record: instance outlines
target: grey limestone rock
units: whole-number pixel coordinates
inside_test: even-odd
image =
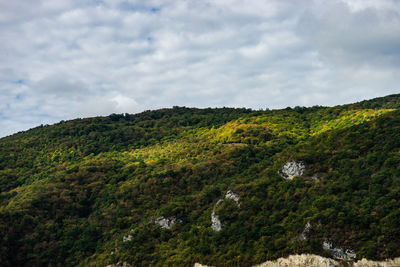
[[[332,243],[328,242],[329,241],[324,241],[323,244],[323,249],[329,252],[333,257],[337,259],[348,260],[354,259],[356,258],[356,254],[354,251],[347,249],[345,251],[341,248],[335,247],[333,247]]]
[[[307,240],[308,235],[312,227],[311,223],[309,222],[308,221],[304,228],[303,232],[301,233],[299,237],[301,241],[302,240]]]
[[[129,235],[123,237],[123,242],[126,242],[131,241],[133,236],[131,234],[127,234]]]
[[[212,212],[211,216],[211,220],[212,224],[211,227],[214,231],[219,231],[222,229],[223,225],[215,211],[217,206],[219,205],[225,200],[223,199],[219,199],[215,205]],[[240,207],[240,201],[239,203],[240,198],[238,194],[235,193],[230,190],[228,190],[225,195],[225,199],[230,199],[236,202],[237,206]]]
[[[235,201],[238,206],[239,208],[240,206],[240,204],[239,199],[240,199],[239,195],[236,194],[230,190],[228,190],[225,196],[225,199],[230,199],[234,201]]]
[[[154,220],[153,219],[153,223],[158,224],[162,228],[167,229],[171,229],[174,224],[177,223],[181,222],[182,221],[174,217],[167,218],[160,216],[162,217],[159,217]]]
[[[215,231],[219,231],[221,230],[223,226],[222,223],[219,218],[215,211],[216,207],[221,203],[223,202],[223,199],[220,199],[215,205],[212,212],[211,217],[211,221],[212,223],[211,228]]]
[[[279,172],[279,173],[284,179],[288,179],[290,180],[297,176],[302,176],[306,168],[305,164],[303,162],[299,161],[293,161],[295,160],[287,162]]]

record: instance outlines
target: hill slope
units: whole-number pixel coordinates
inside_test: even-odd
[[[49,126],[43,126],[0,139],[0,262],[5,266],[102,266],[122,261],[137,265],[190,265],[196,262],[221,266],[247,266],[291,254],[310,253],[334,257],[384,259],[400,256],[400,94],[353,104],[333,107],[291,108],[280,110],[254,111],[246,109],[198,109],[177,107],[131,115],[126,114],[68,121]]]

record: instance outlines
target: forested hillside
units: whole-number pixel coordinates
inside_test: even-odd
[[[122,261],[137,266],[189,266],[197,262],[218,266],[247,266],[296,253],[311,253],[335,258],[335,248],[358,258],[383,259],[400,257],[400,94],[336,107],[303,107],[258,111],[231,108],[201,109],[178,107],[134,114],[113,114],[109,116],[65,121],[49,126],[42,126],[0,139],[0,266],[104,266]],[[296,166],[300,169],[292,175],[283,176],[285,166]],[[221,230],[215,230],[216,221],[220,223]]]

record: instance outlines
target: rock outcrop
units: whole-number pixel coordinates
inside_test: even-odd
[[[123,237],[123,242],[126,242],[131,241],[133,236],[131,234],[127,234],[129,235]]]
[[[328,242],[329,241],[324,241],[323,244],[323,249],[329,252],[334,258],[344,260],[351,260],[356,258],[356,253],[353,251],[348,249],[344,250],[342,248],[334,247],[333,247],[332,243]]]
[[[287,162],[279,172],[279,173],[284,179],[288,179],[290,180],[297,176],[302,176],[306,168],[305,164],[303,162],[299,161],[293,161],[295,160]]]
[[[307,240],[308,236],[309,233],[312,227],[311,223],[309,222],[308,221],[304,228],[302,233],[301,233],[299,237],[301,241]]]
[[[212,223],[211,228],[215,231],[219,231],[222,229],[223,225],[218,216],[216,213],[216,208],[225,200],[223,199],[219,199],[215,205],[212,212],[211,217],[211,221]],[[238,194],[236,194],[230,190],[228,190],[225,195],[225,199],[230,199],[236,202],[237,206],[240,207],[240,201],[239,203],[240,198]]]
[[[211,217],[211,221],[212,223],[211,228],[215,231],[219,231],[221,230],[223,225],[215,211],[216,207],[221,203],[223,202],[223,199],[220,199],[215,205],[212,212]]]
[[[181,222],[182,221],[174,217],[166,218],[161,216],[152,221],[153,223],[157,224],[162,228],[167,229],[171,229],[174,224],[177,223]]]
[[[225,196],[225,199],[230,199],[234,201],[235,201],[238,206],[239,208],[240,206],[240,204],[239,199],[240,199],[239,195],[238,195],[234,193],[230,190],[228,190]]]
[[[126,242],[131,241],[133,236],[131,234],[127,234],[129,235],[123,236],[123,242]],[[130,233],[133,233],[134,231],[134,229],[132,229],[131,228]]]

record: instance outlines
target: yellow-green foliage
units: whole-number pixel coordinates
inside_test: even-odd
[[[211,149],[213,147],[204,136],[197,136],[192,133],[190,134],[185,132],[183,137],[178,140],[167,141],[155,145],[133,150],[127,153],[134,158],[147,164],[152,165],[156,164],[160,162],[168,164],[190,163],[191,162],[207,160],[213,153]]]
[[[328,117],[324,117],[319,120],[315,122],[311,128],[311,134],[314,135],[322,133],[328,131],[336,129],[341,129],[349,127],[363,123],[371,120],[386,113],[394,111],[394,109],[363,109],[359,110],[350,110],[341,112],[337,117],[333,119]]]

